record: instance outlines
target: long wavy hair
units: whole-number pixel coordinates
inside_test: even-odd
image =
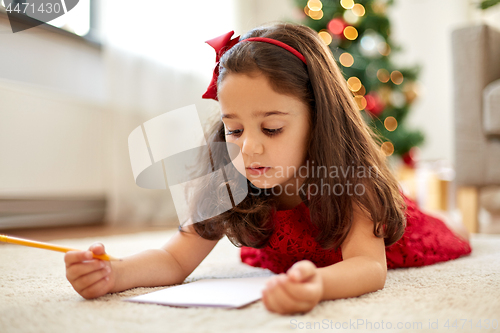
[[[314,177],[310,172],[302,185],[308,188],[326,186],[331,189],[345,188],[346,184],[362,184],[363,194],[338,195],[331,192],[304,196],[301,191],[300,196],[309,209],[311,222],[321,230],[315,238],[322,248],[337,250],[349,233],[353,220],[353,205],[357,204],[360,208],[373,222],[373,232],[376,237],[383,237],[386,246],[390,246],[402,237],[406,226],[405,203],[397,181],[386,163],[386,157],[380,149],[381,139],[365,122],[341,72],[329,49],[314,30],[306,26],[290,23],[277,22],[258,27],[246,33],[240,38],[265,37],[281,41],[293,47],[306,57],[307,65],[289,51],[269,43],[257,42],[237,43],[220,58],[218,85],[229,75],[235,73],[251,75],[257,73],[263,74],[276,92],[300,98],[309,107],[311,124],[310,137],[308,141],[307,158],[310,165],[323,166],[328,170],[344,170],[333,176]],[[243,201],[221,214],[193,224],[194,229],[202,238],[219,241],[225,234],[236,247],[244,246],[264,248],[273,232],[272,214],[276,211],[277,200],[266,190],[256,188],[247,180],[246,185],[249,193]],[[217,167],[213,161],[226,165],[232,160],[224,149],[201,150],[198,166],[202,166],[199,175],[210,175],[210,180],[196,191],[192,201],[190,214],[193,221],[199,221],[202,211],[220,204],[222,195],[232,188],[228,178],[213,172]],[[224,124],[219,116],[213,118],[207,137],[208,148],[213,148],[216,144],[225,142]],[[178,229],[184,233],[182,222]],[[360,174],[360,170],[365,170],[365,174]],[[365,176],[368,169],[370,176]]]

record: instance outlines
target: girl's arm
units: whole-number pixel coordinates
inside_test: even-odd
[[[312,310],[320,301],[359,296],[366,293],[382,289],[385,283],[387,269],[384,239],[376,237],[373,233],[373,222],[363,214],[361,210],[355,207],[352,227],[341,246],[343,257],[343,261],[327,267],[318,268],[310,260],[304,260],[297,262],[286,272],[270,278],[263,292],[262,300],[268,310],[282,314],[303,313]]]
[[[182,233],[178,231],[166,244],[159,249],[150,249],[125,258],[121,261],[116,261],[112,262],[112,268],[116,277],[114,286],[111,292],[116,292],[138,287],[145,287],[164,286],[182,283],[211,251],[219,241],[216,240],[212,241],[204,239],[195,232],[192,225],[183,228],[188,233]]]
[[[386,280],[387,268],[385,246],[384,239],[376,237],[373,233],[373,223],[361,210],[355,203],[353,206],[354,210],[353,223],[348,235],[341,246],[343,261],[327,267],[317,268],[317,272],[320,276],[323,283],[323,293],[322,300],[328,300],[359,296],[363,294],[383,289]]]
[[[186,278],[212,250],[218,241],[210,241],[202,238],[195,231],[191,224],[183,229],[186,233],[177,232],[163,247],[144,251],[134,255],[123,258],[122,261],[105,261],[92,258],[92,254],[105,254],[104,244],[98,243],[93,244],[88,251],[70,251],[65,254],[66,272],[66,277],[76,291],[82,296],[87,299],[95,298],[111,292],[117,292],[137,287],[145,287],[164,286],[182,283]]]

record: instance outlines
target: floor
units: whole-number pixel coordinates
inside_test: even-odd
[[[58,239],[88,237],[95,237],[113,235],[127,234],[139,232],[154,231],[162,231],[172,229],[172,227],[148,226],[132,227],[134,226],[108,226],[100,224],[93,225],[72,226],[62,227],[31,228],[27,229],[18,229],[0,230],[0,233],[4,233],[10,236],[25,238],[41,241],[46,241]],[[500,234],[500,216],[496,216],[492,219],[492,223],[486,226],[482,226],[479,233],[490,234]]]
[[[166,289],[166,286],[132,288],[122,292],[105,294],[100,298],[86,301],[76,292],[65,276],[61,254],[51,254],[22,247],[0,246],[0,331],[5,333],[12,332],[69,332],[73,333],[106,332],[132,333],[139,332],[241,332],[304,333],[322,327],[321,331],[336,332],[335,327],[355,327],[345,330],[355,333],[367,331],[387,331],[377,328],[384,327],[388,331],[470,333],[499,332],[491,329],[494,317],[499,319],[500,307],[498,300],[500,296],[500,236],[474,238],[474,255],[456,259],[452,262],[405,269],[395,269],[388,271],[384,289],[357,297],[322,302],[309,313],[294,315],[281,315],[268,311],[261,300],[238,309],[227,309],[215,307],[179,307],[125,302],[124,299]],[[211,252],[185,280],[184,285],[197,281],[211,279],[234,279],[242,277],[267,277],[271,275],[270,271],[242,264],[239,251],[228,239],[222,239]],[[108,248],[113,247],[113,254],[120,256],[140,252],[164,243],[166,232],[156,232],[142,233],[145,236],[127,235],[105,237]],[[86,240],[74,239],[70,243],[78,249],[90,245]],[[460,322],[460,330],[446,329],[455,322]],[[462,322],[459,318],[466,318],[467,323]],[[69,236],[81,236],[73,233]],[[88,227],[85,232],[91,232]]]
[[[0,233],[4,233],[10,236],[31,239],[44,242],[52,240],[69,238],[92,237],[96,237],[112,235],[128,234],[140,232],[155,231],[162,231],[172,229],[172,227],[146,226],[137,227],[129,226],[108,226],[100,224],[93,225],[72,226],[62,227],[31,228],[0,230]]]
[[[496,219],[494,222],[486,226],[484,226],[480,229],[481,233],[490,234],[500,234],[500,219]]]

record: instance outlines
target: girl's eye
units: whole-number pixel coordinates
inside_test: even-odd
[[[224,135],[229,136],[233,136],[237,137],[241,135],[241,133],[237,131],[242,131],[240,130],[235,130],[233,131],[229,131]]]
[[[281,133],[283,128],[273,129],[268,129],[264,128],[263,130],[267,133],[265,134],[271,137]],[[240,130],[233,130],[235,131],[230,131],[226,133],[226,136],[230,135],[231,136],[239,137],[240,136],[242,131]]]
[[[282,129],[283,128],[280,128],[276,129],[263,129],[268,133],[267,135],[269,136],[273,136],[278,134],[281,133]]]

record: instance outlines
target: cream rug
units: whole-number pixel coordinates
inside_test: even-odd
[[[497,327],[496,332],[500,332],[500,235],[473,234],[471,241],[473,251],[471,255],[447,262],[424,267],[389,270],[385,288],[379,291],[354,298],[325,301],[305,315],[279,315],[268,312],[260,300],[240,309],[196,308],[185,308],[123,302],[124,298],[143,294],[164,288],[138,288],[115,294],[109,294],[94,300],[86,300],[76,293],[65,277],[65,268],[62,253],[8,244],[0,244],[0,332],[198,332],[238,332],[349,331],[355,332],[376,331],[434,332],[438,331],[459,332],[486,332],[488,327]],[[209,255],[187,279],[185,283],[205,278],[219,278],[261,276],[271,275],[270,271],[241,264],[239,257],[239,249],[233,246],[227,238],[223,238]],[[167,232],[151,232],[109,237],[57,240],[52,243],[84,249],[95,241],[103,241],[109,254],[116,256],[127,256],[146,249],[159,247],[173,235],[174,230]]]

